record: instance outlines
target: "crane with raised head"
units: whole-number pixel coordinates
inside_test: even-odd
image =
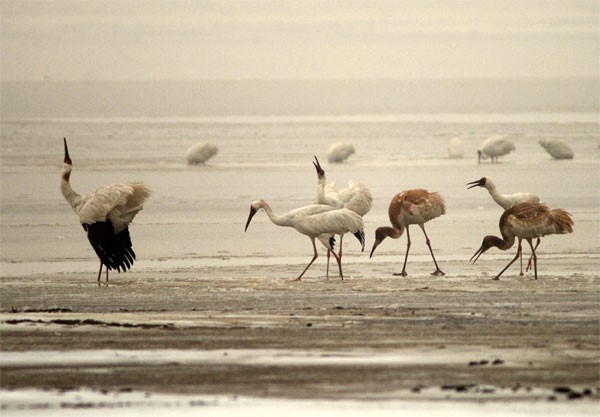
[[[143,182],[125,182],[108,185],[99,188],[91,194],[82,195],[73,190],[70,181],[72,169],[72,161],[69,155],[66,138],[64,138],[64,159],[61,177],[61,192],[73,210],[77,214],[90,243],[100,260],[100,266],[98,277],[99,285],[103,266],[106,266],[106,282],[109,278],[108,270],[126,271],[131,268],[136,257],[132,244],[128,227],[134,218],[143,208],[145,202],[152,193]]]

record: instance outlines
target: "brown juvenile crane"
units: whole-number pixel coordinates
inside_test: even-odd
[[[376,230],[375,237],[375,241],[371,251],[370,257],[372,257],[374,252],[377,247],[385,238],[390,237],[396,239],[402,236],[404,229],[406,229],[407,239],[407,247],[402,271],[393,275],[407,276],[406,269],[406,265],[411,242],[409,230],[409,226],[416,223],[423,231],[426,238],[426,242],[434,262],[436,269],[431,275],[442,276],[446,274],[439,268],[432,249],[429,238],[425,230],[424,223],[445,214],[446,210],[444,201],[441,195],[436,192],[432,192],[422,189],[409,189],[401,192],[394,196],[390,203],[388,211],[389,216],[392,227],[380,227]]]
[[[531,248],[532,252],[535,279],[537,280],[537,257],[534,246],[532,244],[532,239],[552,234],[564,234],[572,232],[574,223],[569,213],[563,209],[556,209],[550,210],[545,204],[524,202],[513,206],[504,211],[499,222],[502,238],[491,235],[485,236],[481,246],[470,259],[474,264],[482,253],[494,246],[502,250],[506,250],[512,247],[516,238],[518,238],[518,246],[516,255],[502,271],[492,279],[496,280],[522,255],[522,239],[526,240]]]

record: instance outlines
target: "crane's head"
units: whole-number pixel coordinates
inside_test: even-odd
[[[483,241],[481,246],[470,259],[469,261],[475,263],[480,256],[485,252],[492,247],[498,247],[504,241],[495,236],[490,235],[484,237]]]
[[[481,179],[467,183],[466,185],[470,186],[466,188],[470,189],[478,186],[481,187],[485,187],[487,181],[487,177],[486,177],[481,178]]]
[[[376,229],[375,236],[375,240],[369,257],[371,258],[379,244],[386,238],[389,237],[396,239],[400,237],[403,233],[404,228],[399,229],[390,227],[380,227]]]
[[[319,178],[323,178],[325,175],[325,173],[320,164],[315,154],[315,161],[313,161],[313,165],[315,166],[317,173],[317,174]]]
[[[245,230],[246,232],[252,219],[259,209],[263,208],[263,204],[267,204],[262,200],[256,200],[251,203],[250,212],[245,226]]]

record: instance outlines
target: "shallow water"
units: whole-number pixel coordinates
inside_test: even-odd
[[[599,254],[600,217],[597,210],[600,205],[600,132],[592,114],[521,115],[423,115],[319,117],[223,117],[192,119],[33,119],[5,120],[2,124],[1,237],[3,274],[17,274],[14,263],[27,263],[33,273],[44,273],[46,262],[97,262],[77,219],[61,196],[58,185],[63,154],[62,137],[67,137],[75,167],[71,180],[75,189],[84,194],[104,184],[128,180],[144,180],[155,193],[130,228],[138,260],[135,268],[151,267],[146,261],[237,258],[308,258],[311,252],[309,240],[292,230],[271,225],[264,214],[256,216],[246,233],[243,229],[251,200],[266,199],[278,214],[314,202],[317,178],[311,161],[316,154],[324,166],[329,181],[336,181],[340,189],[352,178],[368,185],[374,197],[373,209],[365,218],[367,248],[371,246],[375,227],[387,224],[387,205],[394,194],[407,188],[424,188],[442,193],[447,203],[447,214],[426,224],[437,255],[442,259],[467,258],[477,249],[484,234],[498,234],[497,223],[502,211],[482,188],[467,190],[465,184],[486,175],[494,179],[501,194],[527,190],[540,196],[551,208],[562,207],[574,214],[576,232],[568,236],[545,237],[539,254]],[[480,142],[494,134],[505,134],[516,143],[517,150],[501,159],[499,164],[476,163],[476,149]],[[204,166],[186,166],[184,155],[188,147],[199,142],[211,142],[219,146],[219,153]],[[561,138],[572,145],[576,158],[568,161],[554,161],[537,143],[539,139]],[[331,143],[341,141],[353,144],[357,151],[343,164],[327,164],[326,151]],[[376,257],[397,256],[400,261],[406,242],[402,240],[386,242],[379,247]],[[462,137],[465,148],[465,159],[448,159],[447,143],[454,136]],[[416,256],[428,254],[417,229],[411,253]],[[360,254],[353,237],[345,239],[346,255],[368,257]]]

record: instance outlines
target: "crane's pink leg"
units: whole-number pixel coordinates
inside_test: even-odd
[[[342,268],[341,263],[341,256],[335,255],[337,254],[333,251],[332,250],[332,254],[338,263],[339,273],[342,281],[344,279],[343,276]],[[340,240],[340,244],[341,246],[341,242]]]
[[[528,242],[532,250],[532,254],[530,257],[530,261],[531,263],[531,258],[533,258],[535,280],[537,280],[537,256],[535,250],[537,247],[539,243],[540,239],[538,237],[538,241],[534,249],[531,239],[527,239]]]
[[[395,273],[392,275],[399,276],[407,276],[406,270],[406,265],[409,251],[411,244],[409,229],[409,228],[408,224],[406,228],[407,236],[407,246],[404,263],[403,268],[401,273]]]
[[[533,251],[532,254],[529,259],[528,264],[526,268],[526,272],[530,270],[531,269],[531,265],[533,256]],[[537,249],[541,241],[541,240],[538,236],[537,241],[535,247],[533,250],[535,252]]]
[[[420,226],[426,238],[426,243],[429,249],[436,267],[436,271],[435,271],[430,275],[439,276],[444,276],[445,274],[439,267],[434,256],[432,248],[430,244],[430,241],[425,230],[424,225],[418,225]]]
[[[519,239],[518,248],[517,252],[514,258],[510,262],[497,276],[492,279],[494,280],[499,280],[499,277],[516,261],[522,253],[522,250],[521,239]]]
[[[312,238],[313,251],[314,251],[313,257],[312,259],[303,271],[294,281],[301,281],[301,279],[304,274],[314,262],[317,259],[318,255],[316,247],[314,238]]]
[[[523,264],[522,255],[521,253],[520,260],[520,274],[518,275],[522,276],[524,275],[523,270]]]
[[[329,268],[331,252],[328,248],[327,253],[327,263],[326,274],[326,278],[330,277],[329,276]]]

